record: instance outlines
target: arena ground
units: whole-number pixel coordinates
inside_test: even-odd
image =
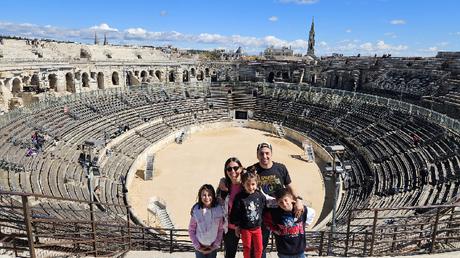
[[[185,140],[183,144],[172,143],[155,153],[155,170],[153,180],[145,181],[136,175],[130,186],[128,196],[130,203],[138,217],[148,224],[154,225],[154,216],[148,215],[147,205],[150,198],[156,197],[165,202],[176,228],[188,228],[190,207],[196,202],[197,191],[202,184],[207,183],[217,186],[219,179],[224,175],[223,166],[226,159],[233,156],[238,157],[245,167],[256,163],[256,145],[261,142],[270,142],[273,146],[273,160],[285,164],[289,171],[295,188],[299,193],[317,212],[317,219],[323,208],[325,193],[324,183],[317,164],[300,159],[303,151],[299,146],[285,139],[281,139],[267,132],[253,129],[237,127],[210,129],[194,133]],[[144,165],[140,165],[138,169],[144,169]]]

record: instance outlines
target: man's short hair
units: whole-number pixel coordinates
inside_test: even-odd
[[[258,144],[257,148],[257,152],[259,152],[260,149],[265,148],[269,148],[272,152],[272,145],[268,143],[264,142],[259,144]]]
[[[282,188],[280,189],[275,192],[275,196],[276,200],[279,200],[288,195],[289,195],[294,199],[295,199],[293,194],[292,193],[289,188]]]

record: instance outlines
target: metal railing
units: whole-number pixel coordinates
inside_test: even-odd
[[[127,206],[62,198],[31,194],[8,192],[0,192],[0,254],[30,257],[41,257],[69,254],[91,256],[115,256],[131,250],[154,250],[168,252],[189,252],[194,250],[186,229],[149,228],[136,225],[131,222]],[[320,256],[326,255],[329,242],[334,256],[369,256],[394,255],[443,252],[460,250],[460,204],[419,207],[385,208],[381,209],[357,209],[350,211],[347,221],[339,225],[333,236],[330,231],[306,231],[307,251]],[[268,246],[268,251],[275,251],[273,237]]]

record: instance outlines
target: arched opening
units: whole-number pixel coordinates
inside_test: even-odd
[[[195,77],[196,75],[196,73],[195,68],[191,68],[191,69],[190,73],[191,77]]]
[[[23,86],[24,85],[28,85],[30,82],[30,77],[28,76],[24,76],[22,79]]]
[[[55,74],[49,74],[48,76],[49,88],[55,91],[57,91],[57,75]]]
[[[104,89],[104,74],[101,72],[100,71],[97,75],[97,83],[98,89]]]
[[[40,83],[39,81],[39,77],[38,74],[34,74],[31,78],[30,85],[33,85],[38,87]]]
[[[11,93],[12,91],[13,96],[17,96],[17,94],[21,92],[21,83],[20,79],[16,78],[15,78],[12,83],[12,88]]]
[[[170,71],[169,74],[169,82],[175,82],[175,78],[176,80],[175,76],[174,71]]]
[[[274,72],[270,72],[268,76],[267,80],[269,83],[273,83],[274,81],[275,76]]]
[[[88,73],[84,72],[82,75],[82,87],[89,87],[89,77]]]
[[[282,75],[283,81],[289,81],[290,79],[289,73],[287,72],[283,72]]]
[[[311,83],[316,83],[316,74],[313,74],[311,77]]]
[[[147,80],[147,72],[145,71],[141,71],[140,77],[141,75],[141,81],[144,82]]]
[[[205,76],[208,77],[210,76],[210,72],[209,68],[205,68]]]
[[[212,75],[211,76],[211,82],[217,82],[218,78],[216,71],[213,71]]]
[[[276,78],[281,78],[282,76],[282,74],[279,70],[276,74]]]
[[[198,80],[202,81],[204,77],[204,72],[203,71],[199,71],[197,76],[197,80]]]
[[[189,72],[186,70],[184,70],[183,73],[183,82],[188,82],[189,80]]]
[[[75,85],[74,78],[72,74],[73,73],[67,72],[65,76],[66,80],[66,91],[73,93],[77,92],[75,90]]]
[[[133,84],[133,76],[134,76],[132,72],[133,71],[128,71],[126,75],[126,82],[127,86],[132,86]]]
[[[160,82],[162,81],[162,75],[161,71],[157,70],[155,73],[155,75]]]
[[[112,75],[112,84],[115,85],[119,85],[119,76],[117,72],[113,72]]]

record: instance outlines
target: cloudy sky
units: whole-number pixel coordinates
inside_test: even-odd
[[[170,44],[182,48],[207,49],[222,48],[234,50],[240,45],[245,52],[255,54],[272,45],[276,47],[289,46],[299,53],[306,53],[308,33],[313,16],[315,21],[316,37],[316,51],[318,55],[327,55],[333,53],[342,53],[346,55],[368,55],[390,53],[394,56],[433,56],[439,50],[460,51],[460,0],[248,0],[172,0],[90,1],[84,0],[74,1],[52,0],[2,0],[2,11],[0,17],[0,34],[66,40],[87,43],[92,43],[95,31],[101,39],[106,32],[111,44],[135,44],[161,46]]]

